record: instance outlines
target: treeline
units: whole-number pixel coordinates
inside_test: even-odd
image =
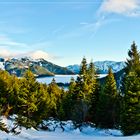
[[[86,60],[84,57],[81,63],[81,67],[80,72],[76,80],[71,79],[69,88],[66,92],[63,88],[59,88],[54,79],[52,81],[49,85],[38,83],[35,78],[33,74],[28,70],[25,74],[23,78],[18,78],[13,75],[9,75],[9,73],[5,71],[0,70],[0,110],[1,116],[5,116],[8,117],[16,113],[15,123],[15,127],[11,130],[7,130],[6,126],[2,123],[0,123],[0,129],[9,132],[15,132],[15,128],[23,126],[30,129],[32,127],[37,128],[41,123],[43,128],[42,122],[52,117],[61,121],[72,120],[78,128],[83,122],[91,122],[98,128],[114,128],[121,129],[124,135],[130,135],[140,133],[140,54],[134,41],[128,53],[129,58],[127,59],[126,64],[125,72],[122,78],[121,89],[117,89],[116,82],[113,73],[110,67],[105,82],[101,86],[98,75],[96,72],[93,62],[88,65]]]

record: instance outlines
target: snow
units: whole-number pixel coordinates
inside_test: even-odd
[[[96,130],[95,133],[88,133],[86,134],[81,132],[77,129],[73,131],[69,132],[51,132],[43,131],[39,131],[32,129],[28,129],[30,130],[23,129],[21,133],[22,134],[16,135],[17,136],[11,134],[7,134],[3,132],[0,131],[0,136],[1,140],[76,140],[74,139],[79,140],[138,140],[140,139],[140,135],[128,137],[118,136],[113,136],[105,133],[107,132],[100,130]],[[113,131],[113,134],[115,134],[115,131]]]
[[[99,78],[102,78],[107,76],[107,74],[99,74]]]
[[[4,67],[4,63],[2,62],[0,62],[0,69],[4,70],[5,68]]]
[[[63,122],[61,123],[57,121],[53,120],[48,120],[50,121],[43,121],[44,125],[47,125],[50,131],[36,130],[32,128],[30,129],[21,128],[23,129],[19,135],[9,134],[6,133],[2,131],[0,131],[0,140],[140,140],[140,135],[126,137],[122,136],[122,133],[118,130],[110,130],[112,129],[104,130],[94,128],[89,125],[83,125],[80,132],[79,128],[75,129],[73,124],[72,121]],[[12,127],[14,122],[13,123],[12,119],[8,120],[6,118],[2,117],[1,116],[2,121],[6,123],[8,127]],[[64,132],[61,127],[62,125],[65,130]],[[14,115],[13,119],[15,117]],[[54,130],[55,127],[55,132]]]

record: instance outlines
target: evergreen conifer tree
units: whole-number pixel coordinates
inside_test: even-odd
[[[129,59],[127,59],[126,65],[125,76],[123,82],[124,87],[123,92],[122,106],[121,119],[121,129],[125,136],[126,135],[130,135],[138,133],[140,133],[140,96],[140,54],[134,41],[133,44],[132,43],[131,48],[128,53]]]
[[[62,104],[64,112],[64,117],[65,115],[64,119],[65,118],[64,120],[73,120],[74,106],[76,102],[77,98],[77,94],[75,92],[75,88],[76,84],[74,78],[72,77],[70,81],[70,84],[68,90],[63,97]]]
[[[36,103],[37,109],[36,113],[35,111],[34,114],[35,117],[34,117],[38,125],[43,119],[48,119],[49,115],[50,117],[49,110],[50,110],[49,107],[50,100],[51,100],[49,95],[48,92],[48,86],[45,84],[41,84],[40,82],[38,93],[36,97],[37,99]]]
[[[60,105],[61,101],[61,90],[56,83],[55,79],[53,77],[53,79],[49,86],[48,87],[48,93],[50,97],[50,104],[49,102],[50,114],[51,116],[49,117],[58,117],[58,110],[60,109],[58,109]]]
[[[87,64],[87,63],[85,58],[84,57],[81,63],[81,67],[79,76],[78,76],[76,81],[75,92],[76,96],[75,97],[77,98],[75,104],[75,118],[79,118],[77,120],[80,122],[92,120],[92,119],[89,118],[94,118],[89,115],[95,108],[96,101],[98,93],[97,90],[98,89],[97,74],[96,74],[94,65],[92,61],[91,62],[88,67]],[[92,115],[94,114],[95,116],[95,111]]]
[[[112,72],[111,68],[109,68],[108,74],[105,82],[103,88],[99,97],[98,107],[97,109],[96,124],[98,127],[105,128],[114,128],[116,124],[117,120],[117,104],[118,96],[117,91],[116,82],[114,78],[114,76]]]
[[[95,119],[96,115],[97,106],[99,94],[99,83],[98,76],[95,69],[94,63],[91,61],[88,68],[87,73],[88,78],[87,81],[88,88],[88,92],[86,96],[86,99],[89,107],[89,111],[88,115],[86,119],[87,121],[91,121],[95,123]]]
[[[24,76],[24,78],[20,79],[20,91],[17,97],[18,104],[17,108],[18,112],[17,111],[18,116],[17,118],[17,122],[22,124],[18,124],[21,125],[25,124],[26,121],[26,127],[29,128],[33,126],[34,128],[36,123],[34,113],[38,110],[37,107],[37,98],[39,87],[39,83],[37,82],[36,81],[34,76],[32,72],[31,71],[27,71]]]

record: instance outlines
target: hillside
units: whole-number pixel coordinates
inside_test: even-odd
[[[25,58],[17,59],[13,58],[13,59],[8,60],[4,62],[4,64],[5,70],[9,72],[10,74],[14,74],[18,76],[19,77],[23,76],[24,73],[29,69],[33,72],[35,76],[39,77],[46,76],[54,76],[56,74],[64,74],[62,75],[69,74],[73,74],[73,72],[64,67],[59,66],[47,61],[43,59],[34,60],[29,58]]]

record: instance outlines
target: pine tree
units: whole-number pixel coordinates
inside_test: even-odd
[[[2,113],[3,115],[8,117],[9,113],[12,113],[12,111],[11,111],[14,105],[15,102],[16,104],[16,95],[17,89],[16,91],[17,82],[17,78],[15,77],[10,76],[6,71],[1,71],[0,74],[0,103],[2,106]]]
[[[132,43],[131,48],[128,52],[129,59],[127,59],[126,66],[127,64],[125,71],[127,75],[129,72],[134,72],[135,71],[139,77],[140,75],[140,54],[137,49],[137,47],[134,41],[133,44]]]
[[[64,99],[66,95],[66,92],[62,86],[61,90],[61,94],[60,101],[58,105],[58,119],[61,120],[61,121],[66,119],[65,112],[63,104]]]
[[[87,63],[86,58],[84,57],[81,63],[80,70],[80,72],[75,83],[76,83],[75,90],[75,99],[76,99],[75,101],[73,113],[73,118],[77,123],[81,123],[81,122],[85,121],[86,115],[87,117],[88,110],[88,106],[86,98],[88,97],[86,97],[88,94],[88,89],[89,91],[87,83],[88,78],[88,74]]]
[[[48,93],[50,97],[51,100],[50,101],[49,106],[50,110],[50,114],[51,116],[49,117],[58,117],[58,109],[61,102],[61,90],[56,83],[56,82],[54,78],[53,79],[49,86],[48,87]]]
[[[100,91],[100,84],[98,79],[94,79],[94,83],[92,87],[92,90],[89,97],[90,97],[90,98],[89,102],[90,100],[89,106],[89,121],[92,121],[95,125],[96,123],[97,117],[96,119],[97,115],[97,111],[99,99]]]
[[[94,65],[92,61],[91,61],[88,68],[87,69],[87,81],[85,81],[85,82],[87,86],[87,92],[88,90],[87,95],[88,93],[87,98],[89,96],[93,89],[92,88],[95,83],[96,79],[97,74],[96,76],[96,74]]]
[[[122,104],[121,121],[121,129],[124,135],[131,135],[136,133],[140,133],[140,96],[140,54],[137,49],[135,42],[132,43],[131,48],[128,53],[129,58],[126,63],[127,64],[125,72],[125,76],[123,82],[123,99]]]
[[[20,91],[17,97],[18,106],[17,107],[18,113],[17,111],[18,116],[17,121],[18,122],[22,123],[18,125],[23,125],[26,121],[26,127],[29,128],[32,126],[35,127],[36,121],[35,123],[35,118],[34,113],[38,110],[37,107],[37,98],[39,87],[39,83],[37,82],[36,81],[34,76],[32,72],[31,71],[27,71],[24,76],[24,78],[20,79]]]
[[[77,98],[77,94],[75,92],[75,88],[76,84],[74,78],[72,77],[70,81],[70,84],[68,90],[63,97],[62,104],[63,109],[64,113],[64,120],[73,120],[74,106],[76,102]]]
[[[50,108],[49,110],[49,106],[50,100],[51,100],[49,95],[48,92],[48,86],[45,84],[41,84],[40,82],[38,93],[36,97],[37,99],[36,103],[37,109],[38,110],[33,113],[35,117],[34,118],[38,125],[42,120],[47,119],[48,119],[50,115],[49,112]]]
[[[111,68],[109,68],[108,74],[105,82],[101,93],[99,97],[98,107],[97,109],[96,124],[98,127],[105,128],[114,128],[116,124],[117,120],[117,102],[118,96],[117,91],[116,82],[114,78],[114,76],[112,72]]]
[[[87,74],[87,61],[85,57],[82,59],[82,61],[80,67],[80,73],[79,74],[83,76]]]
[[[77,77],[75,89],[76,99],[77,97],[75,104],[75,111],[74,109],[75,114],[74,118],[77,118],[77,121],[81,122],[86,121],[93,121],[93,114],[95,115],[96,106],[95,104],[97,103],[98,89],[97,74],[96,74],[94,65],[92,61],[90,63],[88,67],[87,64],[87,63],[85,58],[84,57],[81,63],[81,67],[79,76]],[[90,115],[91,113],[92,111],[92,115]]]
[[[88,96],[87,94],[86,98],[89,108],[89,113],[86,119],[87,121],[91,121],[95,123],[95,119],[96,115],[97,106],[99,95],[100,88],[99,87],[99,83],[98,76],[95,69],[93,62],[91,61],[88,68],[88,74],[87,72],[88,76],[87,84],[88,86]]]

